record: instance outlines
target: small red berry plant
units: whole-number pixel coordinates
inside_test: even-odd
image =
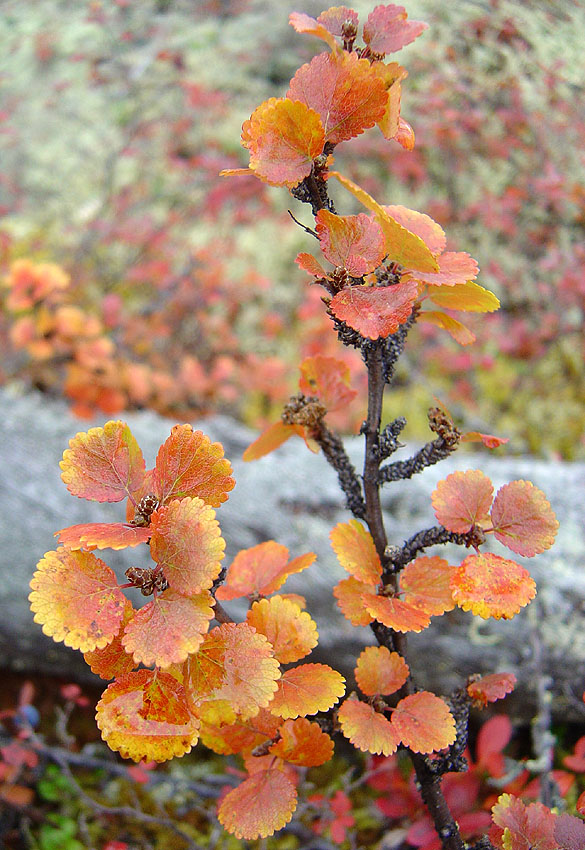
[[[269,836],[289,823],[297,805],[298,769],[321,765],[332,757],[335,737],[343,736],[361,752],[388,756],[403,748],[411,759],[421,796],[443,849],[462,850],[466,845],[441,787],[443,774],[465,770],[469,707],[499,700],[514,688],[514,675],[503,673],[472,677],[446,698],[418,688],[409,669],[406,637],[457,606],[482,618],[511,619],[536,596],[535,584],[527,570],[505,555],[482,551],[489,535],[513,553],[530,558],[552,546],[558,523],[543,493],[528,481],[513,481],[494,494],[491,480],[479,470],[452,473],[439,483],[431,499],[438,524],[397,545],[388,543],[380,502],[381,487],[419,473],[450,455],[463,440],[477,440],[492,448],[502,441],[490,435],[460,432],[448,411],[437,405],[428,412],[433,439],[406,461],[391,461],[406,421],[400,417],[382,427],[382,401],[410,332],[420,321],[435,324],[466,345],[474,336],[451,311],[483,312],[497,309],[497,298],[474,281],[479,267],[467,253],[447,251],[445,232],[428,215],[397,205],[382,205],[333,166],[334,147],[377,125],[385,137],[409,149],[415,144],[413,130],[400,116],[400,93],[406,70],[386,57],[415,39],[427,28],[396,5],[378,5],[366,20],[358,48],[358,15],[346,7],[332,7],[316,19],[295,12],[289,18],[294,29],[322,39],[328,48],[298,70],[285,97],[268,99],[243,125],[242,143],[250,152],[250,166],[224,174],[250,174],[271,185],[287,187],[295,198],[310,205],[316,226],[304,228],[317,243],[329,267],[307,252],[296,261],[324,291],[324,308],[341,343],[361,352],[368,384],[363,474],[358,475],[326,417],[354,397],[347,368],[334,357],[318,355],[303,360],[299,391],[285,407],[282,417],[246,449],[246,461],[262,456],[296,433],[312,451],[322,451],[337,473],[352,518],[331,530],[331,546],[348,575],[332,591],[342,613],[353,625],[370,626],[378,645],[365,647],[355,662],[356,690],[347,692],[344,677],[330,666],[304,660],[318,642],[317,627],[300,596],[280,592],[287,577],[311,567],[313,553],[290,554],[285,546],[270,540],[238,553],[226,571],[222,565],[225,544],[215,515],[235,484],[222,447],[188,425],[175,425],[148,471],[136,440],[125,423],[117,420],[73,437],[62,459],[62,478],[72,495],[101,502],[127,502],[119,523],[75,525],[57,532],[61,546],[43,556],[31,584],[31,608],[46,634],[82,652],[92,670],[110,683],[97,706],[97,723],[107,744],[126,758],[161,762],[188,753],[198,741],[220,754],[242,754],[248,776],[220,800],[218,816],[225,829],[243,840]],[[582,820],[503,794],[493,808],[493,825],[475,846],[520,850],[582,847]],[[124,585],[93,550],[148,545],[153,567],[128,569]],[[368,211],[339,215],[328,192],[332,178]],[[458,565],[426,550],[451,542],[472,550]],[[244,622],[233,622],[222,603],[246,597],[250,606]],[[123,591],[136,587],[151,600],[136,610]]]

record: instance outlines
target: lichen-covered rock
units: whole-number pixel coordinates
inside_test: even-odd
[[[582,609],[585,598],[585,465],[496,456],[486,451],[479,455],[460,452],[411,480],[386,485],[383,496],[390,542],[399,544],[414,533],[436,523],[429,498],[438,481],[456,469],[481,468],[498,487],[517,478],[528,479],[545,491],[561,524],[555,547],[534,559],[518,559],[533,575],[538,585],[538,599],[511,621],[479,620],[459,610],[433,620],[430,629],[408,637],[410,665],[424,685],[442,692],[460,684],[468,673],[505,670],[516,674],[520,683],[511,702],[522,714],[534,699],[532,688],[539,674],[548,673],[555,677],[555,712],[565,715],[576,712],[585,679],[585,634]],[[59,462],[71,436],[100,422],[85,423],[71,416],[65,404],[38,394],[24,394],[0,388],[0,499],[0,663],[13,669],[60,674],[79,679],[91,676],[80,654],[52,642],[33,621],[28,602],[29,582],[38,560],[55,545],[54,531],[74,523],[119,520],[124,510],[121,504],[97,504],[70,496],[60,478]],[[331,594],[331,586],[343,575],[329,544],[329,531],[337,522],[349,519],[336,477],[321,455],[311,455],[301,440],[291,440],[271,456],[247,465],[240,460],[243,451],[256,434],[228,418],[217,417],[194,424],[222,444],[235,469],[236,487],[216,513],[227,543],[227,565],[238,550],[272,538],[289,547],[291,558],[309,550],[317,553],[317,562],[305,572],[288,580],[285,589],[303,594],[320,632],[320,645],[312,654],[350,674],[362,644],[374,642],[369,628],[354,628],[341,614]],[[149,411],[124,415],[150,464],[174,423]],[[149,558],[145,547],[101,554],[121,578],[127,566],[148,566]],[[346,444],[358,470],[361,465],[361,439],[352,437]],[[442,547],[436,551],[456,564],[468,553]],[[231,612],[242,612],[237,603],[224,603]],[[507,551],[494,541],[493,550],[505,555]],[[404,448],[396,458],[409,456]]]

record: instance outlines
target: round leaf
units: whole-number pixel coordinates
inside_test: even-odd
[[[372,339],[385,338],[396,332],[399,326],[406,322],[412,313],[413,306],[418,294],[418,289],[412,280],[392,286],[347,286],[335,295],[329,306],[334,316],[356,330],[363,336]]]
[[[553,545],[559,524],[551,507],[543,492],[528,481],[517,480],[500,488],[494,500],[491,515],[496,538],[514,552],[526,557],[531,557],[548,549]]]
[[[325,209],[320,209],[316,217],[316,229],[324,256],[336,267],[343,267],[352,277],[362,277],[377,268],[385,256],[385,241],[380,226],[374,217],[363,214],[346,216],[338,216]]]
[[[396,652],[391,652],[384,646],[371,646],[363,650],[358,658],[355,674],[357,683],[362,693],[369,696],[378,695],[389,695],[398,690],[407,680],[409,673],[409,668],[401,655]]]
[[[316,624],[307,612],[302,611],[298,605],[280,596],[275,596],[270,599],[263,599],[254,603],[247,614],[247,622],[258,632],[264,635],[273,647],[275,657],[283,664],[297,661],[306,656],[318,643],[318,634]]]
[[[528,571],[514,562],[497,555],[489,553],[482,553],[468,556],[453,573],[451,584],[453,599],[459,607],[483,618],[510,619],[536,596],[536,586]]]
[[[416,607],[396,597],[376,595],[371,597],[364,594],[362,598],[365,608],[372,617],[393,630],[401,632],[419,632],[426,628],[430,625],[430,615]]]
[[[443,749],[451,745],[455,740],[456,735],[455,722],[448,707],[444,701],[432,693],[426,691],[422,691],[406,697],[399,702],[392,714],[391,722],[402,743],[415,752],[422,753],[429,753]]]
[[[218,819],[225,829],[239,839],[251,840],[269,836],[287,824],[291,819],[297,804],[297,794],[295,786],[283,772],[277,769],[258,771],[228,793],[223,799],[218,808]]]
[[[366,593],[369,596],[376,597],[376,592],[375,587],[359,582],[352,576],[348,578],[340,581],[333,589],[333,594],[337,600],[337,604],[344,615],[354,626],[366,626],[370,624],[373,618],[366,609],[363,597]]]
[[[399,738],[390,721],[368,704],[349,697],[338,710],[338,720],[343,734],[357,748],[362,751],[388,756],[395,752],[400,742]]]
[[[321,711],[326,711],[334,705],[345,692],[345,680],[343,676],[325,664],[304,664],[284,672],[278,684],[278,689],[269,707],[272,713],[285,719],[315,714]]]
[[[453,568],[443,559],[437,556],[430,557],[422,556],[406,566],[400,575],[400,588],[405,602],[432,616],[439,615],[451,610],[455,607],[452,597],[450,581]]]
[[[265,596],[275,592],[283,585],[288,576],[302,571],[312,564],[316,557],[315,553],[306,553],[288,562],[288,548],[273,541],[267,541],[238,553],[229,568],[226,581],[217,591],[216,597],[221,600],[228,600],[254,594]]]
[[[493,496],[493,486],[491,481],[481,470],[456,471],[439,482],[432,495],[432,503],[437,520],[447,529],[456,533],[464,533],[468,531],[475,525],[485,525],[488,519]]]
[[[319,725],[304,718],[296,718],[298,719],[285,721],[280,728],[280,740],[270,748],[270,753],[292,764],[306,767],[317,766],[330,760],[334,749],[333,742],[329,735],[322,731]]]

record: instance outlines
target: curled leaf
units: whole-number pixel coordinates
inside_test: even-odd
[[[316,396],[323,402],[329,411],[340,409],[347,405],[356,395],[357,391],[350,388],[350,371],[346,364],[336,358],[318,354],[304,359],[300,366],[301,376],[299,387],[302,392],[309,396]]]

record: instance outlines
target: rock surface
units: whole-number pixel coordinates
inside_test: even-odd
[[[516,673],[520,682],[511,706],[525,716],[528,704],[533,705],[535,681],[543,672],[554,676],[555,714],[582,718],[581,694],[585,683],[585,630],[582,625],[585,594],[585,464],[549,462],[524,458],[493,456],[487,450],[479,456],[461,452],[409,481],[387,485],[382,495],[390,541],[398,544],[419,530],[436,524],[429,498],[438,481],[456,469],[482,468],[497,487],[516,478],[528,479],[545,491],[562,525],[554,548],[533,560],[517,559],[530,569],[540,591],[536,601],[511,621],[479,620],[459,611],[434,619],[430,629],[409,637],[409,660],[420,684],[444,693],[470,673],[504,670]],[[120,520],[121,504],[102,505],[71,497],[60,480],[59,460],[72,435],[100,422],[82,423],[71,415],[63,402],[0,388],[0,499],[0,665],[22,671],[54,673],[81,680],[89,676],[81,655],[45,637],[33,620],[27,599],[34,566],[44,552],[55,547],[54,531],[79,522]],[[267,458],[247,465],[241,461],[242,452],[256,434],[227,418],[217,417],[194,424],[215,440],[221,441],[233,466],[237,485],[217,514],[227,545],[227,565],[238,550],[272,538],[287,545],[292,557],[309,550],[317,553],[317,562],[308,571],[287,581],[286,590],[304,594],[320,631],[320,646],[310,660],[325,660],[351,677],[356,655],[365,643],[374,643],[369,628],[354,628],[339,612],[330,588],[344,574],[330,549],[328,534],[335,523],[349,518],[335,475],[321,455],[311,455],[300,440],[292,440]],[[148,411],[125,416],[145,455],[147,465],[152,465],[158,448],[174,423]],[[147,565],[148,553],[134,549],[101,554],[121,578],[128,565]],[[357,469],[361,467],[361,439],[355,438],[346,442]],[[435,552],[458,564],[464,555],[459,549],[441,547]],[[494,541],[494,550],[505,556],[509,552]],[[225,603],[231,613],[241,613],[234,603]],[[395,459],[409,457],[404,448]]]

